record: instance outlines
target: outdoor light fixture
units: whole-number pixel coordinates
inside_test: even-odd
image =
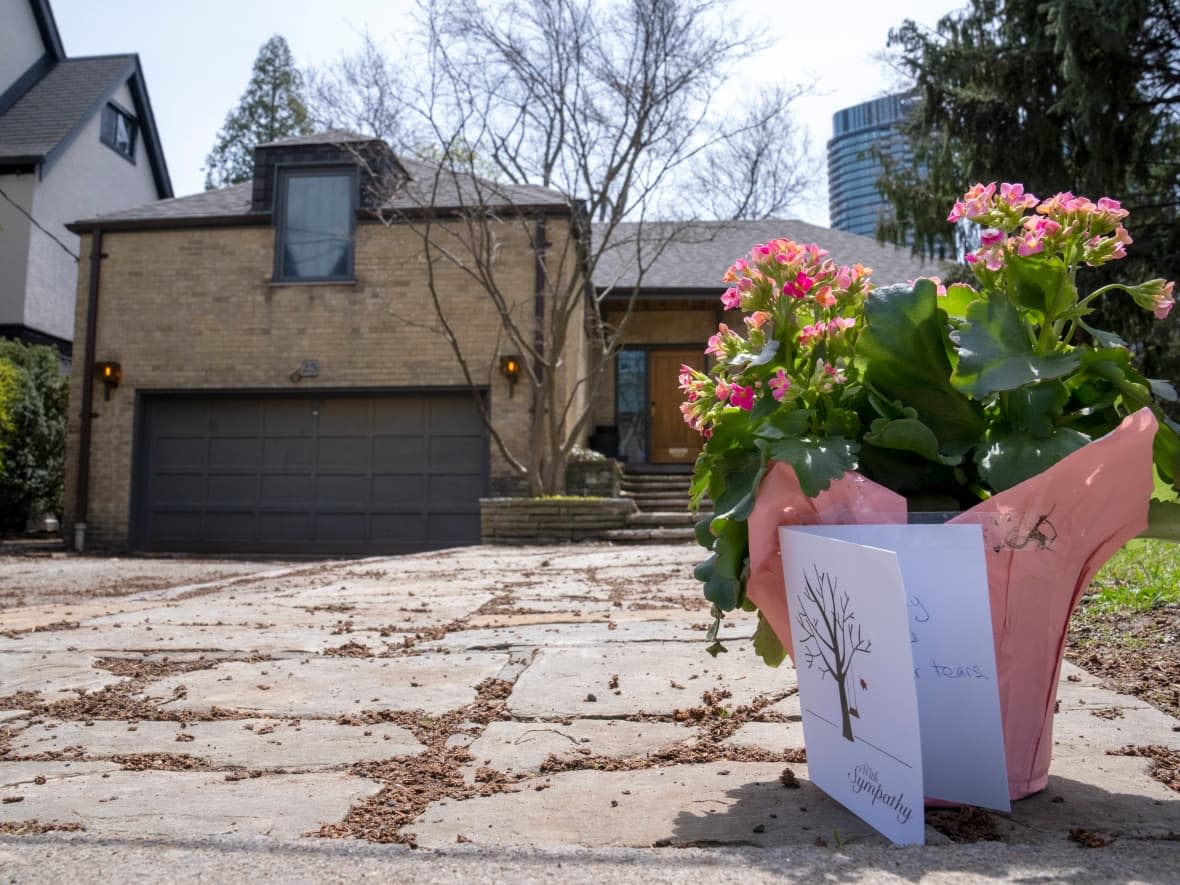
[[[104,386],[104,400],[109,402],[111,388],[118,388],[122,375],[121,363],[113,361],[95,362],[94,369],[95,380],[101,381]]]
[[[502,374],[508,379],[510,386],[510,399],[513,395],[515,386],[519,378],[520,372],[520,358],[516,355],[502,355],[500,358],[500,369]]]

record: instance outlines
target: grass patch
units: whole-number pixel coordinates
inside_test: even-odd
[[[1180,545],[1158,540],[1137,539],[1129,542],[1103,567],[1091,584],[1089,604],[1105,611],[1118,610],[1148,611],[1161,606],[1180,604]]]

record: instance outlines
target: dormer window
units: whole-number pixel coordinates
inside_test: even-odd
[[[356,168],[279,168],[277,181],[275,271],[275,282],[334,281],[351,281],[354,277],[354,255],[356,204],[358,186]]]
[[[107,104],[103,110],[101,125],[101,141],[130,161],[134,161],[137,130],[137,124],[134,118],[129,114],[113,104]]]

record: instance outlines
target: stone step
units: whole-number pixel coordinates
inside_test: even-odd
[[[695,535],[691,527],[678,527],[674,528],[634,528],[610,530],[602,533],[600,537],[618,543],[640,544],[645,543],[661,543],[681,541],[690,542],[695,542]]]
[[[681,478],[675,477],[623,475],[622,482],[623,488],[642,489],[679,489],[687,491],[691,484],[690,478],[686,477]]]
[[[698,518],[693,513],[686,511],[651,511],[634,514],[628,518],[628,528],[649,527],[670,527],[690,526],[694,525]]]

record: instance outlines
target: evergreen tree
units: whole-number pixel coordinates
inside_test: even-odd
[[[287,137],[310,133],[312,129],[303,95],[303,80],[284,38],[276,33],[262,46],[254,63],[251,79],[236,108],[229,113],[206,160],[206,188],[210,189],[249,180],[253,174],[253,150],[256,145]]]
[[[51,512],[60,514],[64,475],[68,380],[59,367],[57,352],[51,347],[26,345],[18,341],[0,340],[0,451],[4,452],[0,466],[0,530],[23,530],[28,517]]]
[[[955,253],[956,228],[946,222],[946,212],[958,196],[976,181],[1018,181],[1042,198],[1061,191],[1119,199],[1131,213],[1127,226],[1137,242],[1131,258],[1096,271],[1093,278],[1180,277],[1180,79],[1180,16],[1176,0],[970,0],[966,7],[943,18],[933,32],[907,20],[889,36],[902,71],[912,80],[917,105],[905,129],[913,145],[914,164],[902,167],[882,156],[885,172],[878,186],[895,207],[895,220],[878,231],[884,239],[900,243],[912,234],[915,249],[925,254]],[[1180,352],[1175,319],[1160,324],[1124,299],[1110,297],[1099,304],[1095,325],[1115,330],[1133,344],[1148,376],[1180,379]]]

